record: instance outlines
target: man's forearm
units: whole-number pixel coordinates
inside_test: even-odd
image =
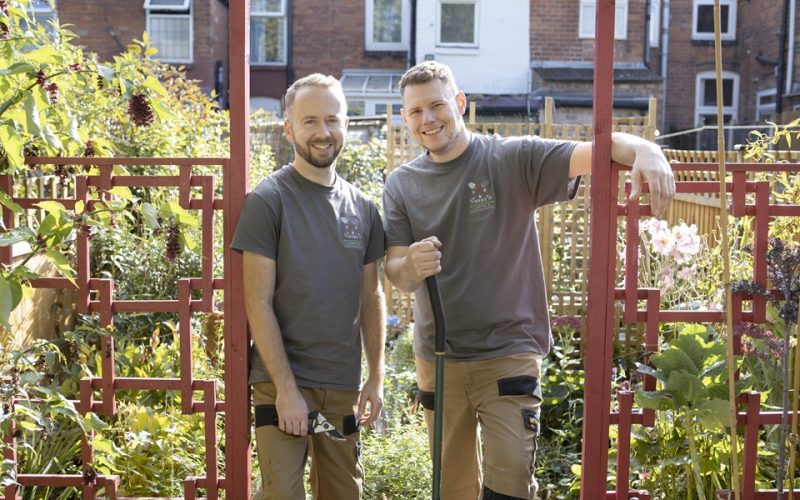
[[[276,317],[270,306],[259,311],[248,311],[248,317],[252,336],[256,349],[264,364],[270,377],[279,393],[288,390],[295,389],[297,385],[288,360]]]
[[[620,132],[612,132],[611,151],[611,158],[614,162],[629,166],[633,164],[637,156],[645,154],[661,154],[660,148],[654,143],[643,138],[626,133]]]
[[[394,286],[404,292],[413,292],[418,288],[421,282],[413,279],[410,274],[404,270],[404,266],[403,264],[404,258],[396,258],[386,262],[385,269],[387,276]]]
[[[385,298],[381,287],[375,278],[376,285],[362,295],[361,316],[361,334],[364,351],[369,371],[369,378],[377,377],[382,383],[384,375],[384,354],[386,334],[386,311]]]

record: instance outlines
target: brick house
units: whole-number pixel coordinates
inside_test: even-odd
[[[200,81],[205,91],[214,89],[222,96],[226,95],[227,42],[228,0],[117,0],[109,1],[87,0],[54,0],[55,13],[47,0],[34,0],[34,9],[38,19],[56,16],[61,24],[71,24],[70,29],[78,36],[77,43],[98,54],[100,60],[110,60],[113,56],[122,52],[133,39],[141,39],[143,32],[147,31],[155,47],[159,50],[158,57],[163,61],[185,66],[189,77]]]
[[[797,43],[796,23],[797,19],[796,0],[775,1],[769,0],[720,0],[721,8],[724,119],[727,124],[757,124],[774,115],[776,104],[776,82],[780,62],[779,35],[783,28],[787,36],[785,59],[785,79],[782,85],[781,101],[783,111],[790,111],[800,105],[800,86],[795,77],[798,57],[794,49]],[[713,0],[671,0],[669,17],[666,101],[669,107],[660,126],[665,133],[716,123],[714,46],[713,41]],[[715,147],[715,138],[708,134],[701,141],[689,137],[672,141],[673,145],[680,147]],[[727,143],[743,142],[746,129],[737,133],[728,133]],[[784,4],[789,8],[788,17],[783,14]]]
[[[405,68],[421,60],[434,59],[452,65],[462,87],[478,105],[478,114],[526,117],[536,116],[545,96],[555,97],[559,122],[588,122],[591,116],[595,0],[251,0],[251,106],[280,112],[280,97],[292,80],[318,70],[342,78],[352,115],[398,114],[400,99],[396,84]],[[616,0],[615,43],[615,116],[644,114],[650,96],[658,98],[658,127],[663,134],[715,122],[714,97],[713,0]],[[107,59],[147,29],[162,59],[185,65],[204,87],[224,90],[227,52],[227,0],[55,0],[59,21],[72,24],[80,42]],[[787,32],[786,69],[781,102],[784,111],[800,105],[800,85],[795,81],[797,0],[722,0],[725,117],[730,124],[754,124],[774,113],[780,32]],[[46,0],[36,0],[37,16],[54,16]],[[790,15],[782,15],[785,4]]]
[[[591,117],[596,0],[576,0],[567,2],[555,0],[531,0],[531,32],[530,41],[532,84],[531,96],[537,108],[541,105],[542,97],[553,96],[558,112],[558,122],[591,123]],[[650,96],[659,98],[659,109],[663,100],[663,80],[659,71],[658,0],[617,0],[615,12],[615,29],[614,98],[615,116],[628,116],[646,113]]]

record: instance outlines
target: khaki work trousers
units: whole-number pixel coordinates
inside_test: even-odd
[[[319,500],[360,499],[363,491],[363,468],[360,458],[360,433],[356,432],[346,436],[345,441],[334,441],[323,434],[296,436],[282,432],[277,425],[266,425],[256,428],[257,450],[262,478],[263,500],[305,500],[303,477],[307,457],[311,457],[310,480],[313,498]],[[329,389],[311,389],[300,387],[301,392],[306,401],[310,411],[318,410],[343,434],[343,419],[356,413],[359,395],[358,391],[344,391]],[[253,405],[274,405],[276,396],[274,385],[270,381],[253,385]]]
[[[539,431],[539,415],[541,392],[538,385],[542,356],[537,354],[526,353],[487,360],[469,361],[445,361],[442,446],[441,496],[443,500],[475,500],[480,494],[482,484],[494,492],[519,498],[535,498],[538,487],[534,475],[536,441]],[[432,396],[435,380],[435,362],[416,357],[418,385],[422,395],[431,450],[433,439],[433,425]],[[483,466],[481,467],[481,450],[478,432],[479,426],[483,444]]]

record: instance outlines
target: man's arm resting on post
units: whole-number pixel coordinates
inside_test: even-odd
[[[378,276],[377,262],[373,262],[363,267],[360,318],[361,336],[368,367],[368,376],[362,388],[359,400],[358,411],[362,418],[362,425],[371,426],[380,415],[383,404],[384,362],[384,356],[386,332],[386,307],[383,291]],[[369,414],[366,415],[366,403],[370,404]]]
[[[272,304],[275,284],[276,262],[264,256],[250,252],[243,252],[243,280],[246,310],[252,336],[258,353],[263,361],[276,388],[277,393],[275,406],[279,417],[279,429],[287,433],[297,435],[306,435],[308,430],[308,408],[304,399],[298,388],[287,358],[278,323],[274,313]]]
[[[642,182],[646,181],[649,185],[652,214],[657,217],[665,214],[668,205],[675,193],[675,185],[672,170],[663,153],[655,143],[627,133],[612,132],[611,157],[612,161],[622,164],[632,166],[631,179],[632,186],[630,200],[639,197]],[[592,142],[582,142],[575,147],[570,158],[569,173],[570,177],[587,174],[591,172],[592,150]]]
[[[386,275],[397,288],[405,292],[414,292],[426,278],[441,272],[441,253],[438,249],[443,245],[436,236],[431,236],[407,246],[392,246],[388,248],[385,269]]]

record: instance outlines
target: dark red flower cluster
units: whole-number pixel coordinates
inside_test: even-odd
[[[135,94],[129,99],[128,113],[134,123],[138,126],[149,126],[154,120],[154,115],[153,110],[147,98],[144,94]]]

